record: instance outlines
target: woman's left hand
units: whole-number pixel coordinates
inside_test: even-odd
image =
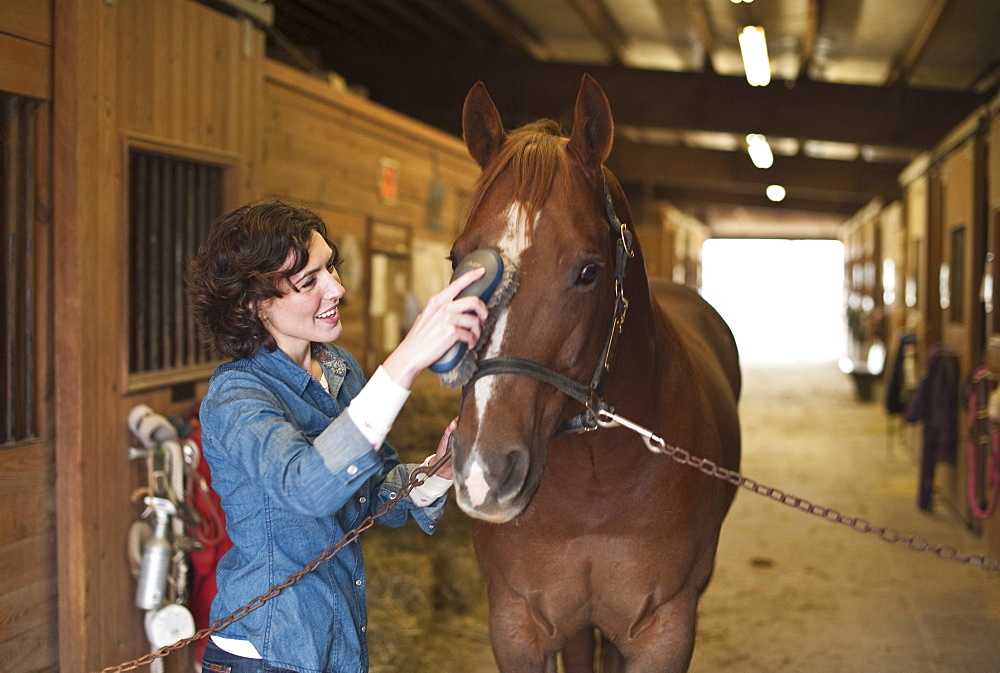
[[[449,439],[456,428],[459,420],[456,416],[446,428],[439,442],[436,452],[430,461],[430,465],[435,465],[439,461],[443,459],[448,450]],[[449,459],[441,465],[440,469],[436,472],[436,476],[448,479],[453,479],[453,475],[452,462],[449,455]]]

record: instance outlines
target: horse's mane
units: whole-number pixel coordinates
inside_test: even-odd
[[[490,187],[498,177],[509,169],[514,183],[514,198],[522,204],[529,219],[533,218],[541,207],[550,191],[555,178],[566,164],[566,157],[562,149],[564,138],[559,123],[549,119],[541,119],[522,126],[509,132],[499,153],[483,171],[475,183],[462,220],[467,223],[481,205]]]

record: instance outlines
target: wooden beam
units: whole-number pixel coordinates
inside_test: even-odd
[[[0,33],[0,90],[6,91],[42,100],[48,100],[52,97],[51,82],[52,47],[13,36]]]
[[[501,10],[496,3],[485,0],[460,0],[466,7],[474,13],[507,41],[520,47],[526,54],[543,61],[551,58],[551,54],[531,28],[509,13]]]
[[[912,39],[906,52],[894,65],[886,84],[893,84],[899,81],[904,81],[917,62],[929,43],[931,38],[940,24],[941,18],[953,0],[935,0],[925,16]]]
[[[805,79],[794,82],[775,81],[766,87],[749,87],[742,77],[646,70],[616,66],[580,66],[485,56],[456,59],[451,54],[449,69],[439,66],[449,55],[445,52],[428,52],[401,57],[386,49],[360,51],[346,47],[340,51],[342,61],[328,64],[351,80],[370,84],[374,100],[451,132],[455,132],[465,94],[476,80],[484,81],[508,128],[542,117],[555,118],[568,126],[581,77],[585,72],[594,76],[608,95],[616,124],[682,130],[699,130],[737,134],[760,133],[776,136],[898,148],[921,151],[929,149],[977,107],[988,102],[988,95],[912,88],[830,84]]]
[[[833,161],[797,156],[791,157],[777,156],[771,169],[755,169],[746,153],[703,150],[686,147],[642,144],[617,141],[607,164],[621,180],[636,181],[648,180],[660,185],[718,185],[720,191],[759,193],[769,184],[780,184],[790,190],[797,189],[807,190],[816,197],[827,193],[835,200],[842,200],[844,194],[865,202],[878,195],[890,200],[899,194],[897,176],[904,166],[895,164],[878,164],[859,161]]]
[[[602,0],[568,0],[585,23],[591,32],[602,45],[616,63],[623,63],[623,53],[627,43],[627,38]]]
[[[803,79],[808,78],[808,73],[812,60],[815,49],[817,35],[819,28],[819,0],[807,0],[807,11],[806,24],[801,38],[800,59],[800,63],[798,79]]]
[[[707,16],[707,12],[705,6],[705,0],[686,0],[686,5],[687,13],[694,27],[700,43],[703,49],[703,67],[706,72],[714,72],[710,55],[715,51],[715,44],[712,32]]]

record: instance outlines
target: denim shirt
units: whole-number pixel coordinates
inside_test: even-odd
[[[214,373],[200,408],[203,450],[212,472],[212,485],[219,495],[227,518],[226,529],[234,545],[217,564],[218,593],[211,607],[211,621],[222,619],[302,568],[390,499],[396,499],[413,466],[401,464],[395,451],[386,443],[376,452],[343,410],[366,383],[359,364],[346,350],[332,344],[314,344],[313,354],[323,368],[330,392],[279,349],[272,352],[262,349],[253,356],[224,364]],[[219,636],[250,641],[268,664],[305,673],[360,673],[368,670],[364,568],[360,543],[355,541],[258,609],[220,631]],[[398,527],[412,517],[425,532],[432,533],[444,506],[444,497],[421,509],[404,497],[379,523]]]

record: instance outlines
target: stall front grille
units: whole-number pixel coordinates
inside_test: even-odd
[[[217,165],[133,149],[129,153],[129,234],[129,374],[141,374],[188,369],[213,362],[215,358],[208,347],[200,341],[186,296],[185,273],[187,264],[206,238],[212,221],[222,212],[224,168]]]
[[[29,98],[7,93],[0,93],[0,216],[2,220],[2,239],[0,245],[4,268],[0,274],[0,296],[2,300],[0,311],[0,352],[3,364],[0,369],[3,402],[0,414],[0,444],[9,444],[37,437],[39,432],[39,412],[36,392],[40,383],[38,367],[37,303],[38,279],[35,272],[36,238],[36,196],[35,185],[37,161],[36,152],[36,112],[39,102]]]

